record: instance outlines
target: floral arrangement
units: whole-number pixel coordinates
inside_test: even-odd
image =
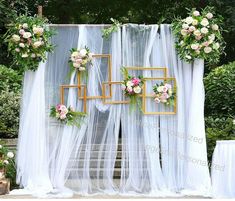
[[[86,113],[80,112],[75,111],[71,106],[67,108],[66,106],[62,104],[59,104],[55,106],[51,106],[50,117],[58,118],[56,119],[59,120],[59,121],[68,125],[80,127],[81,126],[81,122],[86,115]]]
[[[23,70],[31,70],[35,71],[37,68],[40,61],[46,61],[46,52],[52,52],[54,47],[50,43],[50,38],[54,35],[54,31],[47,28],[46,25],[48,22],[46,18],[22,15],[17,17],[14,23],[10,25],[8,30],[5,36],[5,40],[8,44],[8,51],[12,53],[14,61],[18,65],[22,66]]]
[[[191,10],[188,17],[184,19],[176,19],[173,23],[172,27],[173,29],[173,33],[176,38],[176,48],[179,55],[181,59],[191,63],[195,58],[201,59],[205,59],[209,63],[215,63],[219,62],[220,55],[224,52],[224,46],[225,42],[224,41],[221,33],[223,30],[221,26],[223,21],[223,17],[218,14],[215,18],[215,13],[212,7],[207,7],[200,12],[195,9]]]
[[[153,86],[154,96],[154,100],[157,104],[162,103],[164,103],[166,105],[173,105],[174,103],[175,93],[173,93],[171,84],[166,83],[164,84],[165,83],[157,84],[157,82],[155,86]]]
[[[136,104],[138,99],[137,99],[139,94],[142,92],[142,88],[144,81],[143,77],[141,76],[136,77],[128,75],[127,69],[126,68],[122,68],[122,71],[125,78],[122,82],[121,87],[122,90],[126,96],[130,98],[130,104],[132,109],[135,104]]]
[[[14,153],[10,151],[4,146],[0,143],[0,175],[1,173],[0,178],[3,177],[5,177],[5,175],[9,167],[13,164],[14,164]]]
[[[90,51],[88,47],[84,47],[86,48],[78,49],[73,48],[70,50],[71,54],[69,61],[70,69],[70,75],[75,71],[77,71],[79,73],[86,72],[86,74],[88,73],[87,69],[87,65],[89,64],[92,65],[92,61],[93,55]],[[81,75],[83,75],[82,73]]]

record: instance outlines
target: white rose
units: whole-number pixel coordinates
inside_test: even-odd
[[[195,16],[199,16],[200,14],[200,12],[198,11],[194,11],[193,14]]]
[[[7,165],[9,164],[8,160],[4,160],[3,162]]]
[[[219,50],[220,44],[218,42],[214,44],[213,45],[213,49],[217,50],[218,48]]]
[[[183,36],[187,35],[187,30],[183,29],[182,28],[181,33]]]
[[[74,51],[71,55],[71,57],[75,57],[79,56],[79,53],[76,51]]]
[[[87,50],[85,49],[81,49],[80,52],[79,52],[81,57],[85,57],[87,53]]]
[[[44,31],[45,30],[41,27],[33,27],[33,33],[38,35],[42,35],[42,34]]]
[[[25,23],[22,25],[24,29],[27,29],[28,28],[28,24],[26,23]]]
[[[189,31],[193,32],[194,31],[197,29],[193,26],[190,26],[189,29]]]
[[[134,91],[133,90],[132,87],[127,87],[127,91],[130,92]]]
[[[200,24],[203,26],[207,26],[209,23],[207,19],[205,18],[203,18]]]
[[[80,67],[80,64],[78,63],[73,63],[73,67],[78,68]]]
[[[35,58],[36,56],[33,52],[31,55],[31,58]]]
[[[197,42],[196,44],[192,44],[191,47],[191,49],[195,50],[198,49],[199,45]]]
[[[23,58],[27,58],[28,56],[28,54],[26,52],[24,55],[23,53],[21,57]]]
[[[206,17],[209,19],[213,18],[213,14],[211,13],[207,13]]]
[[[215,35],[214,34],[210,34],[212,35],[208,36],[208,39],[214,41],[215,39]]]
[[[138,94],[141,92],[141,87],[137,86],[135,87],[134,88],[134,92]]]
[[[187,24],[183,24],[182,27],[184,29],[188,29],[189,27],[189,25]]]
[[[194,24],[194,26],[198,24],[198,20],[194,19],[192,23],[193,26]]]
[[[33,43],[33,47],[38,48],[40,45],[41,47],[41,41],[37,41]]]
[[[2,145],[0,145],[0,150],[2,147]]]
[[[13,158],[14,156],[13,152],[8,152],[7,155],[8,158]]]
[[[26,47],[25,46],[25,44],[23,43],[19,43],[19,46],[22,48]]]
[[[22,37],[27,39],[31,37],[31,33],[30,32],[26,32],[22,35],[24,36]]]
[[[12,36],[12,39],[16,42],[20,41],[20,36],[15,34]]]
[[[163,90],[163,86],[159,86],[157,89],[158,92],[162,92]]]
[[[126,85],[128,86],[126,87],[130,87],[134,85],[133,84],[131,81],[127,81]]]
[[[217,31],[219,28],[217,24],[213,24],[212,27],[213,30]]]
[[[210,47],[205,47],[204,50],[205,53],[210,53],[212,50],[212,48]]]
[[[201,34],[202,33],[198,30],[195,30],[194,33],[195,36],[200,36]]]
[[[15,48],[15,49],[16,52],[20,52],[20,49],[19,48]]]
[[[201,30],[201,33],[206,34],[208,33],[208,29],[205,27],[204,26]]]
[[[192,57],[190,55],[186,55],[185,57],[190,60]]]
[[[87,69],[85,67],[81,67],[80,66],[79,71],[85,71]]]
[[[187,24],[191,24],[193,22],[193,18],[191,17],[187,17],[185,20],[185,21]]]

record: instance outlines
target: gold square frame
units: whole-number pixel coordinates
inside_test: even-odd
[[[146,94],[146,81],[149,80],[163,80],[164,82],[168,80],[173,80],[174,84],[174,90],[175,92],[177,88],[176,83],[176,79],[173,77],[165,77],[163,78],[145,78],[143,93],[142,100],[142,108],[143,114],[148,115],[172,115],[176,114],[177,110],[177,95],[175,96],[174,103],[174,108],[173,112],[147,112],[146,109],[146,98],[149,97],[153,97],[152,95]]]
[[[103,98],[103,104],[127,104],[131,102],[129,101],[107,101],[105,100],[110,98],[111,97],[107,97],[105,91],[106,93],[105,86],[108,85],[110,86],[110,90],[111,89],[113,84],[122,84],[122,81],[112,81],[110,82],[102,82],[102,86]]]
[[[169,70],[165,67],[143,67],[129,66],[126,67],[124,66],[127,70],[127,71],[130,70],[136,70],[140,71],[149,70],[160,70],[164,72],[164,77],[167,77],[168,72],[166,71]]]
[[[111,54],[94,54],[93,57],[96,58],[107,58],[108,60],[108,82],[111,82],[112,80],[112,67]],[[92,99],[103,99],[103,92],[102,90],[102,95],[100,96],[86,96],[86,98],[87,100]],[[78,85],[82,85],[81,82],[81,75],[79,74],[77,74],[77,79]],[[79,90],[78,95],[79,99],[84,99],[84,98],[81,94],[81,90]],[[109,96],[105,97],[107,98],[111,98],[112,97],[112,93],[111,84],[110,87],[110,92]],[[103,91],[103,86],[102,89]]]
[[[78,90],[78,95],[79,93],[79,91],[82,89],[80,88],[84,88],[84,94],[83,98],[84,106],[83,112],[86,113],[86,99],[87,101],[86,96],[86,86],[84,85],[60,85],[60,100],[61,104],[64,104],[64,89],[75,88],[79,89]]]

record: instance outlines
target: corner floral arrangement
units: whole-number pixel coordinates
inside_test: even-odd
[[[54,47],[50,42],[50,38],[55,34],[53,30],[49,30],[49,28],[45,26],[49,21],[45,18],[22,15],[17,17],[14,23],[9,25],[9,28],[5,36],[5,40],[8,44],[8,50],[13,56],[14,62],[19,65],[22,66],[23,70],[31,70],[35,71],[38,67],[39,61],[46,61],[46,52],[52,52]]]
[[[102,37],[106,39],[110,39],[109,38],[113,32],[117,32],[120,27],[121,27],[122,23],[121,24],[118,20],[111,18],[109,19],[112,21],[112,25],[110,27],[103,29],[102,30]]]
[[[0,143],[0,178],[4,178],[9,172],[7,171],[10,171],[12,166],[13,164],[14,166],[14,153],[8,150],[8,148],[4,146],[4,145]]]
[[[70,75],[75,71],[77,71],[83,78],[84,76],[84,71],[86,76],[88,75],[87,67],[88,65],[92,65],[93,54],[90,51],[88,47],[84,47],[86,48],[78,49],[73,48],[70,50],[71,54],[69,61],[70,71]]]
[[[142,76],[134,77],[136,76],[130,76],[128,73],[126,68],[122,68],[122,72],[124,76],[125,79],[122,81],[121,88],[125,95],[125,96],[129,97],[130,101],[130,105],[132,110],[137,103],[138,105],[138,97],[139,95],[142,91],[142,87],[144,83],[144,80]]]
[[[174,105],[175,93],[173,92],[171,84],[165,83],[157,84],[157,82],[155,86],[153,86],[154,96],[154,100],[157,104],[161,103],[165,103],[164,104],[169,106],[171,105]]]
[[[63,104],[59,104],[55,106],[52,106],[50,112],[50,117],[51,117],[55,118],[61,122],[71,126],[77,126],[79,128],[81,125],[83,119],[86,115],[86,113],[75,111],[70,105],[68,108],[64,105]]]
[[[216,16],[213,7],[207,7],[200,12],[195,9],[190,10],[188,18],[182,19],[176,19],[172,24],[173,33],[176,38],[176,49],[181,59],[191,63],[195,59],[204,59],[211,64],[219,62],[220,56],[224,51],[225,42],[222,36],[222,31],[223,31],[222,27],[223,17],[219,15]]]

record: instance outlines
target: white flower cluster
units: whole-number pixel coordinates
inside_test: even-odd
[[[90,50],[83,48],[85,49],[77,50],[72,52],[70,60],[71,60],[73,67],[79,70],[80,71],[85,71],[86,69],[86,67],[87,63],[91,63],[92,61],[93,54],[88,51]]]
[[[42,46],[44,45],[43,37],[42,37],[44,32],[44,28],[40,26],[33,25],[32,30],[32,32],[30,29],[27,23],[22,23],[24,24],[20,24],[18,28],[18,34],[13,34],[12,36],[12,40],[16,45],[15,52],[20,53],[22,58],[26,58],[30,57],[32,58],[41,57],[41,54],[37,53],[34,52],[36,51],[31,51],[30,48],[37,49]]]
[[[14,157],[14,153],[9,151],[9,153],[8,151],[6,155],[5,151],[3,152],[1,151],[3,148],[2,144],[1,146],[0,144],[0,156],[1,154],[0,161],[0,165],[4,167],[8,165],[9,165],[10,161],[9,163],[9,159],[15,158]]]
[[[200,54],[202,50],[203,52],[207,54],[213,51],[214,48],[214,50],[218,50],[220,46],[220,44],[216,41],[215,32],[219,30],[219,26],[217,24],[213,24],[212,20],[213,16],[213,14],[209,12],[206,15],[202,16],[201,15],[199,11],[195,10],[194,12],[193,10],[192,16],[190,16],[182,20],[182,25],[181,34],[183,38],[180,42],[181,47],[182,46],[186,45],[185,44],[184,38],[189,37],[194,37],[194,39],[195,43],[190,44],[190,48],[197,54]],[[189,55],[186,55],[186,58],[190,60],[193,58]]]

